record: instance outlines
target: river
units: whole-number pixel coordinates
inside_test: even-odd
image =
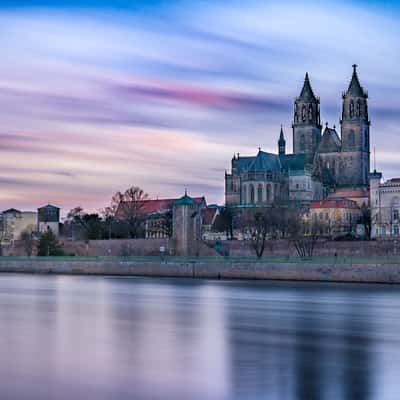
[[[0,280],[0,396],[1,400],[16,399],[61,400],[65,399],[168,400],[194,399],[225,400],[311,400],[315,399],[396,400],[400,398],[400,286],[307,283],[191,280],[2,274]]]

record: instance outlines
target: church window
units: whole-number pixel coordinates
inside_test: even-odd
[[[258,186],[258,202],[261,203],[262,203],[263,199],[263,193],[262,186],[260,183]]]
[[[353,118],[354,114],[354,101],[352,100],[350,101],[349,110],[349,114],[350,118]]]
[[[267,202],[270,202],[271,200],[271,186],[272,185],[268,184],[266,186],[266,198]]]
[[[355,145],[355,136],[354,131],[350,131],[349,134],[348,139],[349,145],[350,147],[354,147]]]
[[[312,121],[312,106],[310,103],[308,110],[308,117],[309,121]]]
[[[255,195],[254,186],[252,185],[250,185],[250,203],[253,204],[255,203]]]
[[[306,108],[304,104],[302,107],[302,121],[305,122],[306,120]]]
[[[301,151],[305,151],[305,136],[303,133],[300,138],[300,149]]]
[[[357,117],[360,117],[361,115],[361,102],[359,99],[357,102]]]

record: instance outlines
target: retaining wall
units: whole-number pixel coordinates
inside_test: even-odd
[[[152,261],[110,260],[80,260],[72,261],[48,259],[0,260],[0,272],[46,273],[51,274],[124,275],[162,277],[171,277],[229,279],[254,279],[277,280],[318,281],[381,283],[400,283],[400,263],[380,262],[362,263],[308,262],[249,262],[243,261],[239,262],[197,261],[190,262],[168,261]]]

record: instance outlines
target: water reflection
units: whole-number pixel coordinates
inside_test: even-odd
[[[399,317],[400,295],[396,286],[226,282],[159,279],[67,277],[0,275],[0,375],[1,399],[70,399],[74,397],[88,399],[187,399],[240,400],[244,399],[301,400],[325,399],[386,400],[396,399],[400,386],[397,375],[400,366]]]

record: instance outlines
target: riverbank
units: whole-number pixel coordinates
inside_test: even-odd
[[[188,259],[170,258],[162,260],[158,257],[138,257],[134,258],[100,257],[0,257],[0,273],[66,274],[95,275],[143,276],[152,277],[174,277],[208,279],[244,279],[267,280],[317,281],[338,282],[369,283],[400,283],[400,259],[368,259],[316,258],[305,260],[294,258],[257,259],[239,258],[226,259],[222,258],[198,258]]]

